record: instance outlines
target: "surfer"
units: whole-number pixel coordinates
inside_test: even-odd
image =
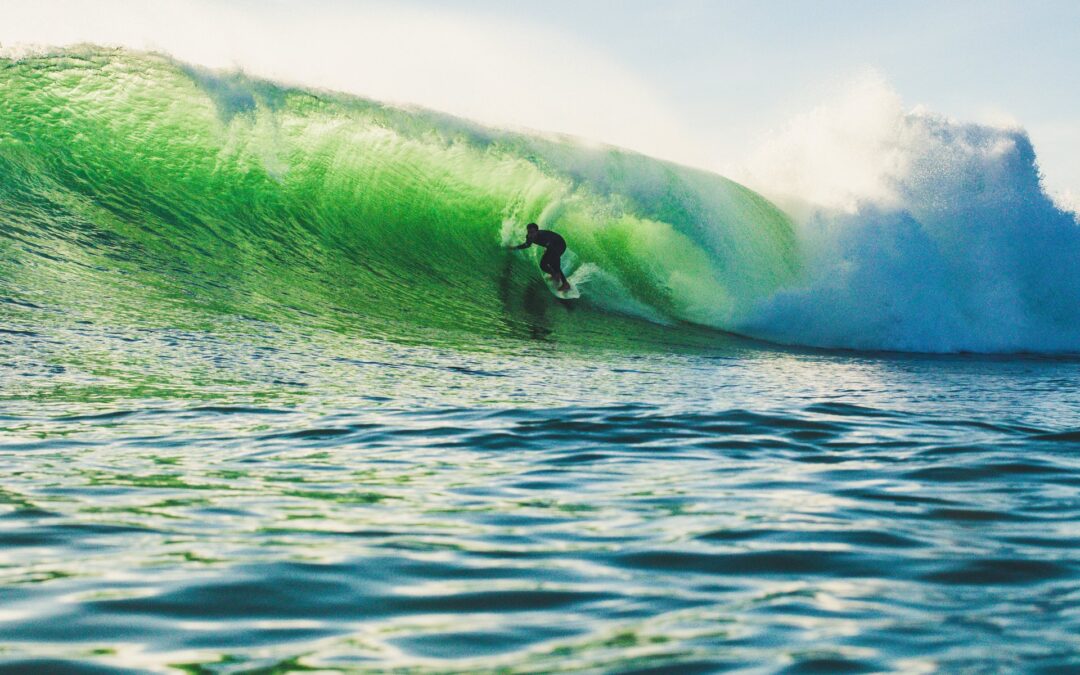
[[[542,271],[548,274],[558,286],[558,292],[565,292],[571,290],[569,282],[561,270],[560,261],[561,255],[566,251],[566,243],[563,237],[553,231],[540,229],[536,223],[529,223],[526,227],[527,233],[525,242],[512,248],[516,250],[526,249],[534,244],[538,245],[546,249],[540,260],[539,265]]]

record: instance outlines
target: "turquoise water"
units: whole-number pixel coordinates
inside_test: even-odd
[[[0,63],[0,641],[0,668],[17,672],[916,672],[1069,672],[1080,667],[1080,459],[1080,374],[1075,357],[1056,355],[912,355],[772,346],[719,331],[745,325],[761,302],[798,285],[805,271],[793,222],[763,197],[721,178],[612,149],[493,131],[441,116],[207,73],[155,56],[89,49]],[[531,219],[565,232],[582,300],[566,303],[549,294],[530,255],[502,251]]]

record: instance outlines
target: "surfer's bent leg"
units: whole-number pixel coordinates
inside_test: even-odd
[[[562,276],[560,262],[561,252],[549,248],[542,257],[540,262],[540,266],[542,270],[554,276],[556,281],[560,281]]]
[[[561,256],[566,248],[558,248],[550,247],[542,257],[540,263],[541,269],[551,274],[554,280],[562,289],[566,289],[570,284],[561,269]]]

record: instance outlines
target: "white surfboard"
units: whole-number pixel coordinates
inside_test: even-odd
[[[561,299],[577,299],[581,297],[581,285],[587,281],[599,268],[594,263],[585,263],[576,269],[568,278],[571,287],[570,290],[564,292],[558,290],[554,282],[544,275],[544,279],[548,287],[552,294]]]
[[[545,281],[552,294],[561,299],[575,299],[580,298],[580,291],[578,287],[571,282],[570,283],[570,289],[565,291],[560,291],[554,282],[545,275]]]

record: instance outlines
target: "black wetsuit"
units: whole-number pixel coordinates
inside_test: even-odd
[[[560,261],[561,255],[566,251],[566,243],[563,237],[553,231],[543,230],[535,230],[527,235],[526,242],[514,248],[523,250],[534,244],[538,245],[546,249],[539,263],[541,270],[554,276],[557,281],[564,281],[565,277],[561,270]]]

